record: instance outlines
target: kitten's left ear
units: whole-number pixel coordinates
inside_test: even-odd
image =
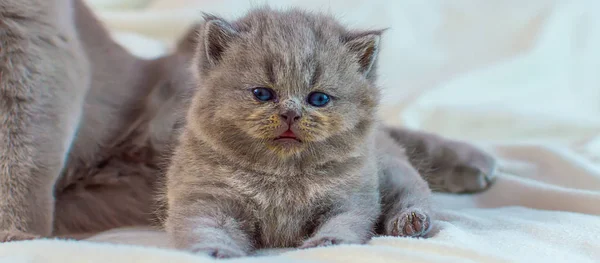
[[[360,72],[367,76],[368,76],[371,71],[376,60],[379,52],[381,35],[383,34],[384,30],[378,30],[376,31],[371,31],[355,33],[352,33],[346,37],[346,45],[351,52],[358,58],[358,62],[360,67]]]

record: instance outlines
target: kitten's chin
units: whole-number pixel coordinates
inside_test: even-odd
[[[301,144],[302,142],[302,141],[296,138],[289,138],[283,137],[281,138],[276,138],[274,141],[275,143],[280,144],[286,146],[291,146],[297,144]]]
[[[280,157],[285,158],[296,155],[300,154],[304,150],[305,146],[303,142],[296,138],[287,138],[277,138],[271,141],[267,146],[270,150],[274,152]]]

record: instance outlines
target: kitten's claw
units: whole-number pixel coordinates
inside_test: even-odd
[[[214,247],[216,246],[211,247],[206,246],[208,247],[201,246],[203,247],[195,247],[189,251],[195,254],[198,254],[210,256],[210,257],[222,259],[229,258],[241,257],[246,256],[246,253],[238,249],[227,247]]]
[[[393,218],[389,224],[388,229],[388,234],[393,236],[412,237],[422,237],[426,235],[431,228],[431,220],[429,216],[425,213],[417,210],[408,210]]]
[[[351,242],[347,242],[342,239],[333,237],[320,237],[316,238],[312,238],[308,240],[307,240],[298,248],[303,249],[321,247],[331,246],[341,244],[349,243]]]
[[[40,236],[30,234],[18,231],[0,231],[0,243],[16,241],[29,240],[40,238]]]

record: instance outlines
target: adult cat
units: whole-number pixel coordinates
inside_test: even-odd
[[[185,107],[186,74],[182,74],[190,50],[188,40],[184,38],[177,53],[153,60],[144,60],[135,57],[112,40],[108,33],[82,0],[8,0],[0,2],[0,146],[0,241],[24,239],[77,232],[95,232],[119,226],[149,223],[152,211],[153,189],[159,158],[158,152],[164,152],[175,125],[179,107]]]

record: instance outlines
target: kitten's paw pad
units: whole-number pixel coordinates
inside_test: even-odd
[[[393,236],[414,237],[423,237],[428,233],[431,228],[431,220],[429,216],[425,213],[417,210],[409,210],[402,213],[398,216],[392,219],[390,223],[388,234]]]
[[[203,247],[196,247],[190,250],[190,252],[194,253],[194,254],[205,255],[215,258],[225,259],[226,258],[233,258],[246,256],[246,253],[241,250],[235,248],[223,247],[207,247],[201,246]]]
[[[40,236],[30,234],[18,231],[0,231],[0,243],[16,241],[29,240],[40,238]]]
[[[319,237],[317,238],[312,238],[308,240],[307,240],[298,248],[303,249],[321,247],[325,247],[330,246],[348,243],[350,243],[343,240],[343,239],[332,237]]]

